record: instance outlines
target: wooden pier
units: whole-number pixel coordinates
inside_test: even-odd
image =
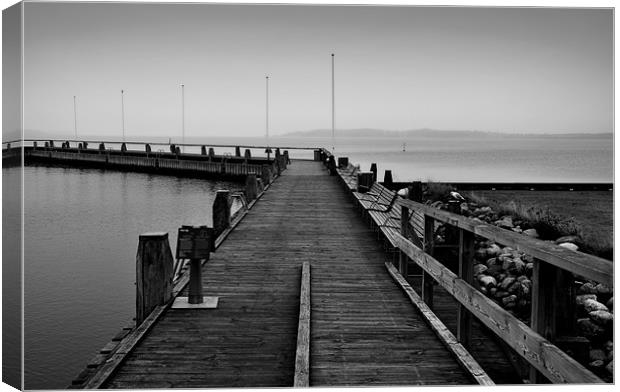
[[[219,191],[213,207],[215,239],[212,255],[203,264],[200,282],[205,296],[218,298],[217,308],[201,309],[173,306],[176,297],[188,296],[189,267],[176,276],[169,275],[173,261],[166,234],[158,233],[141,236],[138,264],[161,265],[162,277],[150,270],[148,277],[140,275],[143,267],[138,267],[137,322],[124,328],[87,364],[70,388],[164,388],[437,385],[544,383],[602,383],[600,379],[562,349],[575,309],[568,281],[573,274],[614,287],[612,262],[576,252],[420,203],[420,183],[410,184],[410,198],[401,198],[387,186],[378,182],[376,172],[360,172],[344,158],[336,159],[327,150],[315,149],[314,160],[289,160],[280,154],[266,173],[263,165],[246,172],[245,207],[240,213],[230,216],[230,192]],[[532,294],[532,322],[528,325],[481,293],[472,278],[474,241],[481,237],[531,254],[535,259]],[[451,244],[435,244],[435,229],[442,224],[455,233],[457,241]],[[455,249],[456,259],[445,262],[435,258],[441,247]],[[185,162],[196,171],[196,158],[173,153],[176,162]],[[73,151],[51,151],[60,154],[77,154]],[[144,284],[160,287],[153,293]]]

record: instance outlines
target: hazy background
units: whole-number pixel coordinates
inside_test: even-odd
[[[77,96],[78,135],[121,135],[121,89],[125,89],[125,120],[127,137],[181,135],[181,83],[185,84],[186,136],[263,136],[265,131],[265,75],[270,75],[270,133],[274,135],[293,131],[331,127],[331,52],[336,53],[336,128],[373,128],[397,130],[418,128],[461,129],[506,132],[613,132],[612,40],[613,18],[612,9],[462,8],[175,4],[25,3],[25,137],[37,135],[35,131],[73,135],[73,95]]]

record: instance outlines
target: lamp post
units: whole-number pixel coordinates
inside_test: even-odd
[[[125,129],[124,102],[124,91],[125,90],[121,89],[121,105],[122,125],[122,139],[124,143],[125,141]]]
[[[185,122],[184,115],[185,111],[184,104],[184,84],[181,84],[182,102],[182,148],[182,152],[184,152],[185,136]]]
[[[334,67],[334,55],[332,52],[331,56],[332,78],[332,153],[336,152],[335,151],[335,140],[334,142],[335,136],[335,88]]]
[[[76,97],[74,94],[73,98],[74,114],[74,130],[76,141],[77,139],[77,118],[76,101]]]
[[[268,144],[269,134],[269,76],[266,76],[266,136],[267,142]]]

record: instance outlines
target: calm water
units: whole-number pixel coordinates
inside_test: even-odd
[[[211,207],[216,189],[241,189],[241,184],[128,173],[46,167],[25,167],[25,380],[27,389],[54,388],[65,388],[99,349],[109,341],[120,328],[135,315],[135,258],[139,233],[153,231],[168,231],[173,253],[176,246],[176,230],[183,224],[199,225],[206,224],[211,225]]]
[[[65,388],[94,354],[135,314],[135,256],[139,234],[148,231],[168,231],[173,252],[176,245],[176,230],[183,224],[211,224],[210,212],[215,189],[241,189],[243,185],[227,183],[140,174],[46,167],[26,167],[25,172],[25,357],[26,385],[28,389]],[[367,171],[372,163],[377,161],[382,178],[384,169],[391,169],[396,181],[412,180],[517,182],[521,181],[578,182],[613,181],[613,144],[611,138],[522,138],[446,139],[420,138],[401,139],[336,138],[336,155],[348,157]],[[271,138],[270,145],[331,147],[331,138]],[[265,138],[191,140],[187,143],[265,145]],[[3,169],[3,179],[16,175],[18,169]],[[313,153],[291,151],[291,156],[311,158]],[[234,153],[234,148],[216,149],[217,153]],[[11,242],[10,233],[4,233],[4,244]],[[263,155],[263,151],[254,148],[253,155]],[[188,148],[187,152],[198,152],[198,148]],[[406,152],[402,151],[402,143],[406,143]]]

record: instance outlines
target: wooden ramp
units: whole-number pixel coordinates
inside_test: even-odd
[[[310,386],[369,385],[469,384],[474,382],[444,347],[384,268],[385,255],[371,230],[366,226],[335,178],[328,176],[320,163],[296,161],[278,179],[220,247],[203,270],[204,295],[219,296],[219,307],[213,310],[169,309],[103,386],[109,388],[274,387],[293,385],[298,321],[301,266],[307,260],[311,267]]]

